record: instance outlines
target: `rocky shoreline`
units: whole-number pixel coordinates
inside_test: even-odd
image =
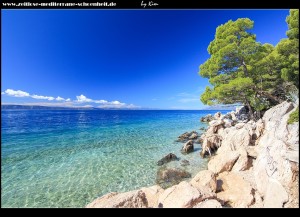
[[[171,153],[156,163],[160,168],[158,172],[157,185],[123,193],[112,192],[96,199],[85,207],[90,208],[136,208],[140,207],[165,208],[220,208],[224,207],[255,208],[266,207],[283,208],[299,207],[299,123],[287,124],[289,114],[295,110],[298,105],[288,102],[284,102],[266,111],[262,118],[256,121],[249,120],[247,110],[243,107],[224,115],[220,113],[200,118],[204,122],[208,122],[209,126],[201,136],[196,132],[187,132],[178,137],[178,142],[184,142],[181,153],[186,154],[194,151],[194,144],[198,143],[203,147],[200,153],[201,157],[210,157],[207,170],[202,170],[188,182],[187,179],[191,177],[189,173],[180,169],[167,169],[163,166],[174,160],[178,160],[177,156]],[[189,162],[183,160],[181,164],[188,166]]]

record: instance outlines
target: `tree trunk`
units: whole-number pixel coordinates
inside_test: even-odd
[[[250,104],[248,100],[245,98],[246,106],[248,107],[250,116],[250,119],[252,120],[256,119],[254,117],[254,114]]]
[[[279,104],[283,102],[283,100],[278,97],[274,96],[269,93],[262,91],[261,90],[260,94],[278,103]]]
[[[242,62],[243,70],[246,76],[247,78],[248,76],[248,70],[246,65],[244,61],[244,59]]]

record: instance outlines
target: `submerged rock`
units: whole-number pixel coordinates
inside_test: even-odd
[[[191,177],[191,174],[188,172],[184,170],[176,168],[160,168],[157,172],[156,183],[165,189],[179,183],[183,180]]]
[[[160,166],[167,163],[171,161],[178,160],[178,158],[175,154],[171,153],[170,153],[157,162],[157,165]]]
[[[194,151],[194,149],[193,140],[189,140],[189,141],[185,143],[181,150],[181,151],[183,154],[187,154]]]
[[[181,166],[186,166],[190,165],[189,161],[184,159],[184,160],[181,161]]]
[[[198,133],[195,131],[191,131],[193,132],[186,132],[179,136],[177,140],[175,141],[180,142],[185,142],[189,140],[194,140],[198,138]]]

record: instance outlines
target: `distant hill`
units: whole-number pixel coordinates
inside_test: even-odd
[[[231,110],[235,111],[237,106],[238,107],[241,105],[217,105],[215,106],[209,106],[204,108],[203,110]]]
[[[53,107],[47,106],[29,105],[12,105],[4,104],[6,105],[1,105],[1,109],[4,110],[9,110],[7,109],[14,110],[83,110],[81,109],[90,110],[103,110],[99,108],[87,107]]]

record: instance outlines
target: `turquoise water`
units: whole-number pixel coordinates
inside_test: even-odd
[[[182,159],[190,160],[190,166],[182,167],[194,175],[200,170],[206,168],[206,160],[199,158],[200,144],[195,144],[195,152],[184,156],[179,152],[183,144],[175,142],[178,136],[187,131],[195,130],[200,133],[199,127],[207,127],[199,121],[200,117],[215,111],[162,111],[78,110],[4,110],[1,114],[2,118],[1,131],[1,195],[2,207],[83,207],[97,197],[112,191],[127,191],[136,189],[141,187],[154,185],[158,167],[155,163],[165,155],[172,152]],[[181,167],[179,162],[171,162],[168,166]]]

